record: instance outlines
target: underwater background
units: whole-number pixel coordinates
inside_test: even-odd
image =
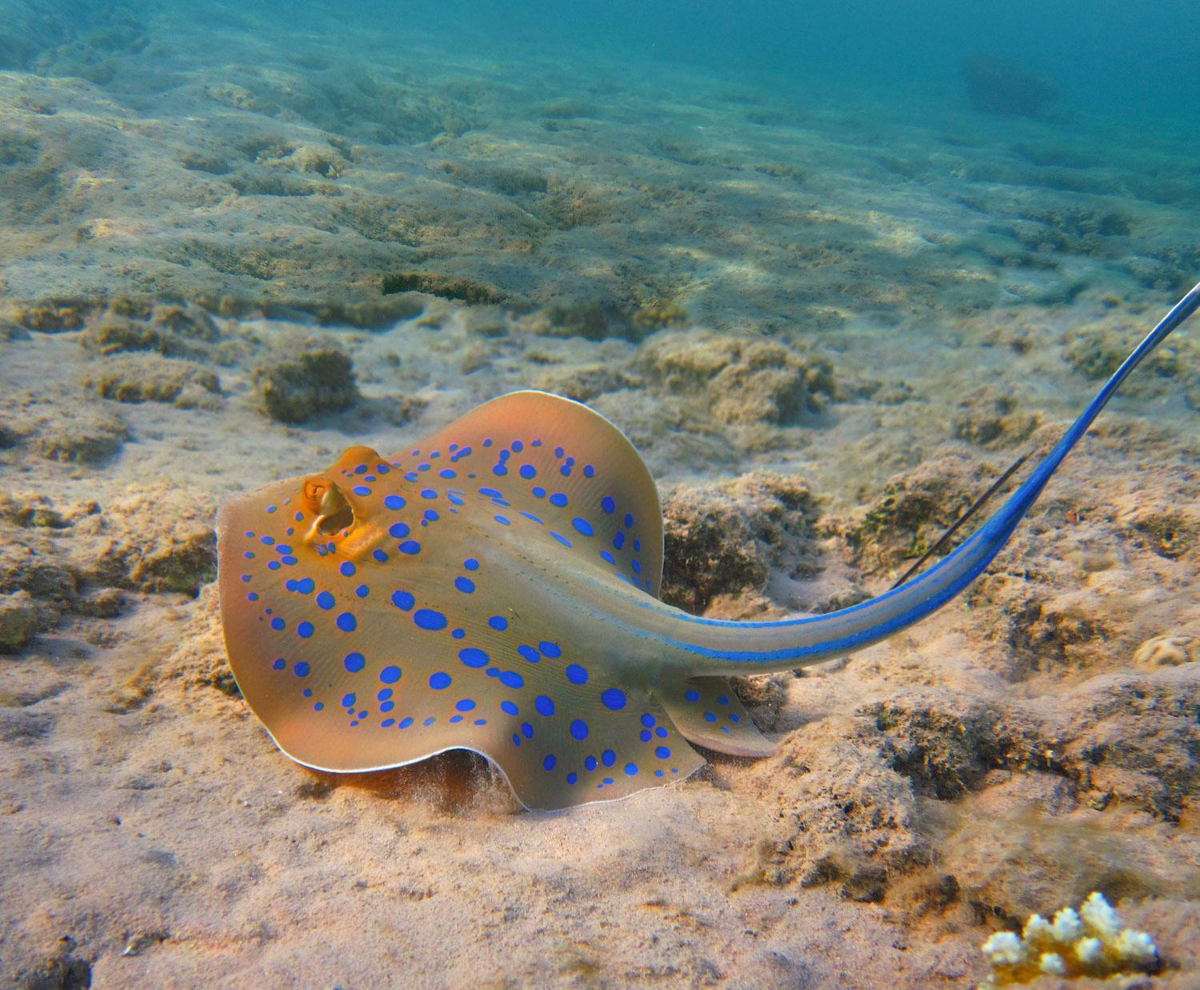
[[[974,985],[990,974],[984,939],[1100,891],[1159,946],[1154,986],[1194,987],[1200,962],[1200,852],[1195,805],[1200,772],[1200,342],[1185,325],[1133,377],[1060,472],[1007,549],[964,598],[898,638],[803,673],[735,679],[735,687],[779,752],[759,762],[720,756],[686,782],[562,816],[525,815],[485,760],[462,752],[363,778],[311,773],[280,755],[244,705],[225,658],[215,587],[215,507],[266,482],[323,469],[352,443],[396,451],[497,394],[532,386],[585,401],[627,432],[658,481],[666,528],[665,600],[706,616],[749,620],[834,610],[887,589],[1013,460],[1046,450],[1135,343],[1200,275],[1200,7],[1192,2],[781,2],[113,2],[0,0],[0,977],[22,986],[720,985],[753,987]]]

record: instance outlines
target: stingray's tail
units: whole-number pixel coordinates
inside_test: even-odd
[[[814,663],[871,645],[915,623],[955,598],[983,571],[1004,545],[1057,469],[1119,387],[1140,362],[1200,306],[1200,283],[1180,300],[1130,354],[1031,475],[977,532],[938,564],[899,587],[859,605],[833,613],[800,619],[752,623],[712,620],[675,613],[670,624],[653,622],[668,651],[708,673],[740,673],[782,669]]]

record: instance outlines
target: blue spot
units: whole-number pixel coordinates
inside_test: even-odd
[[[268,505],[265,510],[267,514],[272,514],[276,512],[279,506],[273,505]]]
[[[490,498],[504,498],[503,493],[495,489],[488,487],[482,487],[478,489],[480,494]]]
[[[382,728],[387,728],[394,724],[395,724],[395,719],[389,718],[383,721],[380,726]]]
[[[637,558],[632,561],[632,569],[635,574],[640,574],[641,567],[640,566],[640,562]]]
[[[397,683],[401,676],[401,671],[399,667],[394,665],[390,665],[383,668],[379,674],[379,679],[382,683],[389,684]]]
[[[625,533],[622,531],[618,531],[614,537],[612,542],[615,549],[619,550],[623,547],[625,540]]]
[[[590,772],[595,770],[598,764],[596,758],[593,756],[589,756],[585,758],[584,764],[586,769]]]
[[[554,453],[556,458],[562,458],[564,455],[564,448],[560,446],[556,446]]]
[[[414,723],[414,719],[410,717],[406,717],[397,724],[397,727],[401,729],[405,729],[409,727]]]
[[[535,498],[543,498],[547,495],[545,487],[536,486],[530,490]]]
[[[420,552],[421,547],[418,541],[410,540],[406,540],[398,545],[398,549],[403,553],[409,555],[414,555]]]
[[[281,558],[281,563],[288,566],[292,566],[298,563],[298,561],[296,557],[289,555]]]
[[[342,707],[351,708],[356,704],[356,694],[350,693],[343,696],[341,703]]]
[[[590,478],[594,477],[595,471],[594,466],[590,464],[585,465],[583,473],[584,473],[585,477]]]
[[[419,609],[413,615],[414,624],[423,629],[434,631],[440,630],[446,627],[447,623],[446,616],[437,611],[429,609]]]
[[[612,514],[615,510],[615,502],[611,496],[605,496],[601,501],[601,509],[607,514]]]
[[[550,503],[558,507],[564,507],[569,503],[566,495],[562,493],[556,493],[551,495],[549,499]]]
[[[361,599],[368,597],[370,590],[368,585],[360,585],[355,590],[355,595]]]
[[[577,781],[578,778],[576,772],[571,772],[566,775],[566,783],[569,785],[574,785]]]
[[[521,510],[520,515],[538,524],[544,524],[544,520],[533,514]]]
[[[511,520],[504,516],[498,514],[494,516],[494,520],[506,526],[511,524]]]
[[[475,590],[475,584],[470,579],[460,576],[455,578],[454,584],[457,590],[465,594],[472,594]]]
[[[423,499],[430,500],[435,500],[438,496],[436,491],[431,489],[424,489],[419,493]]]
[[[521,740],[520,736],[515,732],[512,736],[512,741],[515,747],[519,747],[521,744]]]
[[[277,630],[283,630],[286,624],[283,618],[277,617],[272,619],[270,624],[273,629]]]
[[[479,561],[474,558],[467,558],[463,563],[464,568],[469,571],[476,571],[479,567]]]
[[[459,659],[465,666],[477,669],[487,666],[490,661],[489,655],[482,650],[473,647],[469,647],[459,651]]]
[[[585,668],[577,664],[570,664],[565,670],[565,674],[568,680],[573,683],[579,685],[587,684],[589,674]]]
[[[392,697],[393,693],[392,689],[388,688],[380,690],[377,694],[377,700],[382,701],[387,701]]]
[[[456,703],[455,707],[457,711],[464,712],[468,712],[472,710],[476,707],[476,701],[469,699],[462,699]]]
[[[524,644],[517,647],[517,653],[530,663],[536,663],[540,662],[540,657],[536,650],[529,646]]]
[[[402,522],[393,523],[389,528],[389,535],[396,539],[403,539],[409,535],[411,531],[408,525]]]
[[[453,630],[452,629],[451,634],[452,638],[457,639],[461,639],[465,638],[465,632],[462,628],[457,628]]]
[[[616,755],[614,751],[610,749],[605,749],[601,755],[601,761],[604,766],[609,767],[613,766],[616,761]]]
[[[353,673],[357,673],[364,669],[365,663],[365,658],[361,653],[353,652],[346,655],[343,661],[344,666],[347,671]]]
[[[721,695],[716,698],[719,705],[729,705],[729,697],[725,695]]]
[[[628,528],[632,527],[634,522],[634,518],[631,514],[627,513],[624,518],[624,526]]]
[[[525,464],[518,470],[521,477],[527,480],[530,480],[536,477],[537,471],[533,464]]]
[[[252,601],[258,601],[260,596],[255,592],[252,592],[247,595],[247,600]],[[288,582],[289,585],[293,582]],[[287,590],[292,590],[290,587]]]
[[[537,645],[542,654],[552,659],[556,659],[561,656],[562,651],[556,642],[542,641]]]
[[[281,569],[282,565],[279,561],[273,560],[268,562],[267,566],[269,570],[275,571]]]
[[[506,476],[508,472],[507,467],[502,463],[495,465],[492,469],[492,473],[497,476]]]
[[[440,517],[436,511],[431,509],[426,509],[423,514],[424,524],[430,522],[438,521]]]
[[[552,771],[556,765],[556,759],[555,755],[551,754],[546,756],[543,762],[544,769],[547,771]]]
[[[291,554],[293,549],[289,546],[282,544],[280,544],[275,547],[277,553],[281,555]]]
[[[368,470],[367,464],[360,464],[355,467],[354,471],[358,474],[366,474]]]
[[[406,504],[406,500],[397,495],[392,494],[385,497],[384,502],[385,507],[390,510],[399,510],[404,508]]]
[[[671,756],[671,752],[669,748],[665,746],[658,746],[655,750],[655,755],[660,759],[667,759]]]
[[[328,610],[334,607],[335,603],[334,595],[328,591],[323,591],[315,598],[315,604],[320,608],[324,610]]]
[[[545,695],[541,695],[535,698],[534,705],[536,711],[541,715],[547,717],[552,716],[556,710],[552,699]]]
[[[497,615],[495,616],[491,616],[488,620],[488,625],[492,628],[498,631],[503,631],[507,629],[508,625],[508,620],[502,616]]]
[[[308,675],[311,669],[309,663],[301,661],[295,664],[293,670],[295,676],[302,678]]]
[[[661,727],[656,728],[655,733],[659,738],[666,738],[668,735],[668,731],[665,727],[659,726]]]
[[[324,706],[324,702],[316,702],[313,706],[313,711],[319,712],[323,710]]]
[[[524,680],[519,674],[509,671],[504,671],[499,674],[499,679],[501,683],[510,688],[515,689],[521,689],[524,685]]]
[[[589,733],[589,727],[585,721],[577,719],[572,721],[570,728],[570,734],[575,739],[581,741],[587,738]]]
[[[448,468],[440,471],[438,476],[444,479],[452,479],[458,476],[454,470]]]
[[[639,734],[640,741],[644,743],[651,741],[652,737],[652,733],[647,729],[643,729]]]
[[[611,565],[615,565],[615,559],[612,554],[607,551],[600,551],[600,557],[604,560]]]
[[[586,520],[580,517],[576,517],[572,519],[572,526],[581,534],[589,537],[594,535],[594,530],[591,524]]]
[[[438,672],[431,675],[428,682],[431,689],[438,690],[442,690],[448,687],[451,683],[451,677],[447,674],[443,672]]]
[[[601,702],[608,708],[615,711],[621,710],[625,707],[627,700],[625,693],[619,689],[615,688],[610,688],[601,693]]]
[[[636,764],[630,762],[625,765],[624,772],[629,776],[635,776],[638,774],[639,770]]]
[[[313,579],[309,578],[302,578],[296,584],[296,591],[301,594],[309,594],[314,590],[315,586]]]
[[[688,690],[685,694],[685,699],[690,702],[697,702],[700,698],[698,691],[694,690]]]
[[[448,719],[449,723],[453,724],[457,724],[463,720],[463,715],[454,715]]]
[[[735,723],[740,722],[740,717],[735,713],[729,713],[729,719]]]
[[[391,596],[391,601],[394,606],[402,610],[407,611],[411,609],[415,603],[415,598],[411,593],[401,590],[396,590]]]
[[[483,726],[487,724],[486,719],[478,719],[473,722],[473,726]]]
[[[250,551],[246,551],[243,556],[247,559],[255,559],[255,554]]]
[[[270,536],[262,536],[260,542],[269,546],[273,545],[275,543],[275,539]]]
[[[355,631],[357,625],[356,618],[352,613],[345,612],[338,615],[336,622],[337,627],[344,632],[351,632]]]
[[[436,719],[435,717],[427,717],[422,723],[422,725],[427,727],[435,723]]]
[[[520,713],[518,707],[510,701],[505,700],[501,702],[500,707],[503,712],[510,715],[515,716]]]
[[[534,735],[534,728],[530,723],[526,722],[521,724],[521,733],[526,738],[532,738]]]
[[[652,728],[655,724],[656,721],[653,715],[646,713],[641,716],[641,724],[647,728]]]
[[[274,670],[281,670],[285,669],[286,665],[286,661],[281,658],[274,660],[273,667]]]
[[[706,711],[702,714],[706,722],[714,723],[718,720],[714,713]]]
[[[369,496],[371,493],[371,489],[366,486],[355,486],[352,490],[353,494],[360,496]]]

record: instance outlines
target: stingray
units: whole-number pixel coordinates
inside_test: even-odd
[[[329,469],[274,484],[224,505],[219,514],[219,592],[228,657],[243,696],[283,753],[307,767],[338,773],[396,768],[454,748],[475,751],[498,767],[525,808],[547,810],[625,797],[641,789],[686,778],[705,763],[696,746],[746,758],[770,755],[775,745],[756,728],[727,676],[788,670],[852,653],[905,629],[954,599],[986,568],[1103,407],[1137,364],[1200,305],[1199,284],[1140,343],[1024,483],[976,532],[934,566],[885,594],[837,612],[772,621],[725,621],[690,615],[659,600],[664,532],[657,490],[641,457],[617,427],[582,404],[544,392],[520,391],[487,402],[423,441],[388,457],[362,445],[348,448]]]

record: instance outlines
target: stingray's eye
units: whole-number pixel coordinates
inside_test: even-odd
[[[320,478],[306,480],[303,486],[302,495],[305,505],[309,512],[315,513],[319,512],[323,498],[328,488],[328,482]]]
[[[336,484],[324,478],[315,478],[305,482],[303,489],[303,497],[310,510],[315,513],[314,532],[327,536],[335,535],[351,528],[355,521],[353,507]]]

